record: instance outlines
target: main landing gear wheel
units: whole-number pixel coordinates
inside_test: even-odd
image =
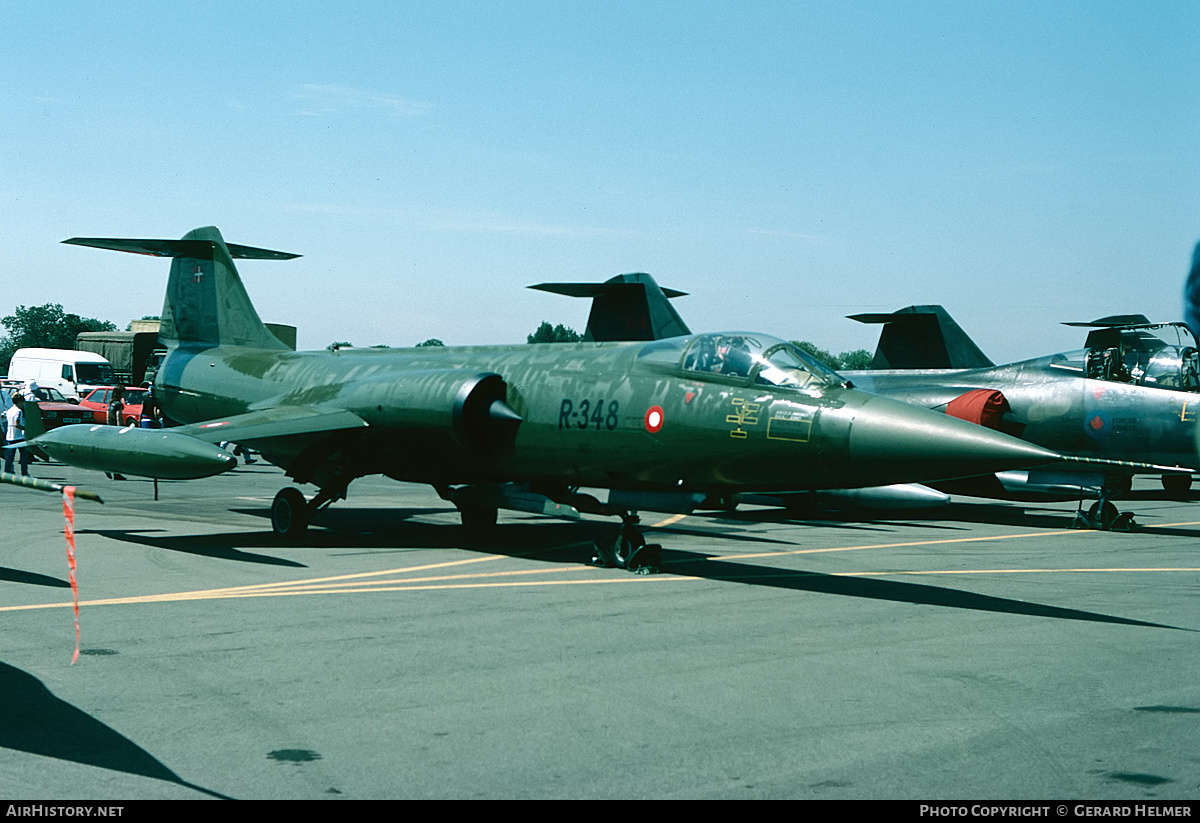
[[[604,541],[595,541],[594,546],[596,553],[588,564],[604,568],[620,568],[640,574],[650,574],[660,572],[661,560],[661,544],[646,544],[642,531],[637,524],[641,521],[635,514],[622,516],[622,524],[614,541],[610,544]]]
[[[271,519],[273,528],[276,534],[289,538],[298,536],[306,530],[309,516],[308,503],[302,492],[294,487],[288,487],[279,491],[273,501],[271,508]]]
[[[1081,510],[1077,512],[1073,528],[1082,529],[1092,529],[1112,531],[1130,531],[1137,527],[1132,512],[1120,512],[1114,503],[1106,499],[1101,499],[1091,506],[1086,515]]]

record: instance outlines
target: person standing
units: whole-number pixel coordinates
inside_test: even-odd
[[[29,450],[26,446],[24,429],[25,425],[23,408],[26,401],[23,395],[18,393],[12,397],[12,406],[4,413],[6,434],[6,447],[4,451],[4,471],[10,474],[14,473],[14,462],[15,452],[20,451],[21,476],[28,476],[28,469],[30,458]]]
[[[118,426],[122,425],[122,415],[125,406],[124,401],[124,388],[119,386],[113,389],[112,395],[107,410],[107,424]],[[112,480],[127,480],[124,476],[118,473],[106,473]]]
[[[124,399],[124,388],[119,386],[114,388],[108,405],[106,421],[108,425],[114,425],[118,426],[122,425],[122,414],[125,408]]]
[[[147,388],[141,409],[141,414],[139,420],[139,427],[145,429],[154,429],[161,428],[161,424],[157,407],[151,388]]]
[[[7,391],[0,390],[0,453],[1,455],[7,441],[7,421],[5,414],[12,405],[12,395]]]

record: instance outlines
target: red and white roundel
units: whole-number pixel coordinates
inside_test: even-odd
[[[649,408],[644,417],[644,425],[647,431],[651,433],[656,433],[662,428],[664,420],[664,415],[663,410],[660,406],[656,405]]]

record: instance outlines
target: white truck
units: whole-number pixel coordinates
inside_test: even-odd
[[[41,348],[23,348],[17,350],[11,359],[6,382],[35,380],[39,385],[56,389],[66,397],[76,402],[95,388],[115,385],[115,376],[113,367],[109,361],[100,355],[84,351]]]

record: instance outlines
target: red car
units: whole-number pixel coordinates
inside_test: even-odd
[[[115,387],[103,387],[95,389],[80,401],[81,405],[86,407],[92,411],[94,421],[101,424],[107,423],[107,410]],[[126,387],[124,399],[125,404],[121,422],[124,425],[138,426],[146,390],[142,388],[132,387]]]
[[[44,427],[48,430],[62,425],[92,422],[92,410],[81,405],[70,403],[58,390],[44,387],[40,387],[35,391],[39,399],[38,404]]]

